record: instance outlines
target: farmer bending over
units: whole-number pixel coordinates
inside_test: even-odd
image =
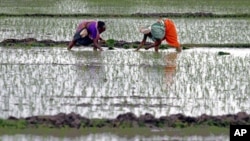
[[[140,32],[144,34],[143,40],[142,40],[140,44],[136,50],[137,51],[141,48],[142,48],[146,41],[147,37],[151,38],[154,42],[153,44],[148,45],[148,46],[144,48],[147,49],[154,47],[155,48],[155,52],[158,52],[159,47],[164,39],[165,39],[168,44],[173,47],[176,48],[176,51],[181,52],[181,50],[182,50],[179,42],[178,41],[177,33],[175,25],[173,21],[169,19],[164,19],[166,20],[160,19],[158,21],[150,26],[140,28]]]
[[[99,44],[98,42],[100,41],[104,41],[100,36],[100,34],[106,30],[105,24],[103,21],[85,20],[78,25],[76,32],[74,36],[72,41],[69,44],[67,49],[69,50],[75,45],[80,45],[87,46],[93,43],[94,43],[94,48],[92,49],[96,50],[98,49],[101,51],[103,50]]]

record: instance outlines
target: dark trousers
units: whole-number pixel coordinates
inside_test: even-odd
[[[80,34],[81,32],[84,28],[83,29],[75,33],[73,40],[76,41],[76,45],[80,45],[87,46],[93,43],[93,41],[94,40],[90,39],[89,35],[88,35],[84,37],[83,38]]]

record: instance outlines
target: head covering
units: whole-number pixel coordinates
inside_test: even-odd
[[[143,26],[145,27],[140,27],[139,31],[144,34],[147,34],[151,32],[151,26]]]
[[[162,39],[165,35],[165,28],[164,23],[160,22],[157,22],[155,23],[150,26],[140,27],[140,29],[139,29],[141,33],[146,34],[151,33],[152,37],[150,38],[154,41],[158,39]]]
[[[162,39],[165,35],[165,28],[164,24],[161,23],[161,22],[157,22],[151,25],[151,30],[152,38],[155,39]]]

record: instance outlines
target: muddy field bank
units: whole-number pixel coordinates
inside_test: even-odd
[[[133,113],[130,112],[128,113],[118,115],[115,119],[90,119],[73,112],[68,114],[62,113],[55,115],[34,116],[23,118],[17,118],[12,116],[7,119],[0,119],[0,128],[37,128],[41,127],[58,128],[63,128],[67,127],[72,128],[78,128],[76,129],[83,128],[91,127],[100,128],[108,127],[117,128],[133,128],[137,127],[160,128],[166,128],[170,127],[177,128],[194,127],[205,126],[228,127],[232,124],[233,125],[250,125],[250,115],[244,112],[240,112],[236,114],[231,114],[215,116],[212,116],[204,114],[200,116],[196,117],[192,117],[181,114],[176,114],[168,116],[162,116],[158,118],[151,114],[147,113],[141,116],[137,116]]]

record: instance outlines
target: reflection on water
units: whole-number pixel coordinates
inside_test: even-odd
[[[90,134],[85,136],[75,137],[70,138],[70,137],[61,138],[57,137],[49,136],[45,136],[25,135],[11,135],[13,136],[8,135],[0,136],[0,140],[3,141],[49,141],[98,141],[96,140],[101,141],[229,141],[229,137],[224,135],[220,135],[216,136],[213,135],[205,137],[201,136],[194,136],[180,137],[160,136],[155,136],[145,137],[137,135],[138,136],[127,138],[129,137],[122,137],[112,134],[108,133],[104,133],[102,134]]]
[[[132,112],[139,115],[150,113],[157,117],[165,115],[180,113],[192,116],[198,116],[202,114],[219,115],[242,111],[249,112],[249,98],[250,88],[249,84],[250,80],[249,76],[250,72],[249,49],[238,49],[224,50],[233,54],[229,56],[218,56],[215,49],[195,49],[184,51],[178,55],[172,50],[161,51],[159,54],[151,51],[144,51],[136,52],[129,50],[120,50],[97,52],[93,52],[91,48],[76,48],[71,51],[67,51],[66,48],[34,48],[28,49],[0,48],[1,53],[0,60],[0,85],[1,89],[0,98],[0,106],[1,118],[6,118],[10,116],[25,117],[33,115],[45,115],[57,114],[60,112],[70,113],[75,112],[90,118],[102,117],[109,118],[113,118],[120,114],[127,112]]]
[[[171,86],[172,82],[173,84],[173,78],[176,71],[177,63],[176,65],[177,57],[178,53],[176,52],[170,52],[172,53],[167,53],[165,58],[166,62],[165,71],[166,75],[165,73],[166,77],[166,82],[168,87]]]

